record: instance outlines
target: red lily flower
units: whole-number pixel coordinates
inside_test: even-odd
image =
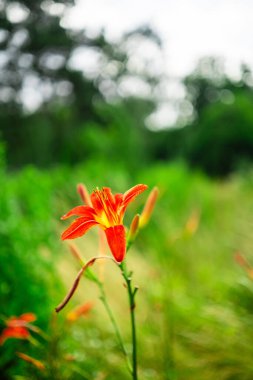
[[[3,344],[6,340],[10,338],[23,339],[27,339],[30,337],[29,326],[30,322],[32,322],[36,320],[36,316],[32,313],[27,313],[17,317],[11,317],[5,322],[7,327],[5,328],[0,336],[0,344]]]
[[[114,257],[117,262],[122,262],[126,252],[126,236],[123,221],[124,216],[127,206],[140,194],[147,189],[147,185],[139,184],[130,189],[122,195],[120,193],[113,195],[110,188],[104,187],[100,190],[95,190],[90,196],[92,207],[84,205],[78,206],[74,208],[64,215],[61,219],[66,219],[72,216],[79,216],[62,234],[62,240],[78,238],[85,234],[93,226],[97,225],[105,231],[108,244]]]

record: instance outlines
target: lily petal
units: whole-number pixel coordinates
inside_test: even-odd
[[[71,239],[77,238],[83,235],[93,226],[99,224],[94,220],[96,219],[88,219],[85,217],[82,217],[78,218],[62,233],[61,238],[62,240]]]
[[[92,205],[96,213],[97,214],[99,215],[104,209],[103,205],[100,198],[98,194],[99,194],[99,191],[95,190],[91,195],[91,197],[90,195]]]
[[[21,326],[19,327],[14,327],[16,328],[10,327],[8,327],[4,329],[0,337],[0,345],[2,345],[6,340],[10,338],[23,339],[27,339],[30,335],[30,334],[27,328]]]
[[[26,322],[32,322],[36,320],[38,318],[34,315],[36,314],[30,313],[25,313],[21,315],[18,319],[22,320]]]
[[[24,326],[29,325],[27,324],[34,321],[37,319],[35,315],[36,314],[30,313],[25,313],[18,317],[12,316],[14,317],[10,317],[6,322],[6,325],[9,327],[14,327],[14,328],[18,326]]]
[[[129,203],[133,201],[136,197],[148,188],[148,186],[143,184],[139,184],[129,189],[128,191],[124,193],[123,198],[123,205],[124,209],[126,208]]]
[[[70,217],[75,215],[76,216],[89,217],[93,217],[93,216],[95,212],[93,208],[88,206],[84,206],[83,205],[75,207],[72,209],[66,214],[61,217],[62,220],[64,220]]]
[[[118,207],[121,207],[123,200],[123,195],[122,193],[119,193],[115,194],[115,208],[118,209],[120,208]]]
[[[105,232],[110,249],[114,257],[117,262],[122,262],[125,256],[126,252],[126,237],[125,230],[123,225],[115,225],[117,226],[110,227],[105,230]]]

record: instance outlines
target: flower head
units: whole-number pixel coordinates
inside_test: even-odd
[[[93,306],[93,302],[89,301],[84,304],[75,308],[74,310],[70,311],[67,315],[67,320],[71,322],[73,322],[75,321],[82,316],[86,316],[89,313]]]
[[[91,194],[90,198],[92,207],[85,205],[77,206],[64,215],[61,219],[66,219],[72,216],[79,216],[62,234],[62,240],[78,238],[86,233],[93,226],[97,225],[105,231],[108,244],[115,259],[119,262],[123,261],[126,251],[126,236],[123,221],[124,216],[127,206],[140,194],[147,189],[147,185],[139,184],[130,189],[123,194],[119,193],[114,195],[109,187],[103,187],[101,190],[97,189]]]
[[[36,320],[36,316],[32,313],[25,313],[18,317],[11,317],[5,321],[5,323],[7,327],[5,328],[0,336],[0,344],[3,344],[6,340],[10,338],[23,339],[28,339],[30,336],[29,327],[30,329],[30,323]]]

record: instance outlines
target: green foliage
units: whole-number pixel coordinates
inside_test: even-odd
[[[250,168],[253,156],[252,74],[247,67],[242,67],[240,80],[234,81],[226,76],[221,60],[210,58],[201,60],[192,74],[184,80],[186,95],[179,107],[180,112],[179,125],[184,121],[185,127],[153,133],[145,128],[145,120],[157,107],[156,101],[149,96],[143,98],[126,96],[121,91],[121,85],[129,78],[141,80],[152,92],[162,78],[150,74],[146,64],[141,72],[135,72],[129,63],[130,56],[126,46],[135,38],[146,38],[161,47],[161,40],[150,28],[144,27],[128,33],[116,44],[108,43],[103,32],[91,39],[83,31],[75,32],[62,27],[60,14],[54,15],[49,11],[54,2],[4,1],[0,10],[2,38],[0,44],[8,59],[3,62],[0,89],[1,114],[0,167],[1,194],[0,199],[0,278],[1,330],[8,316],[31,312],[38,316],[37,325],[47,334],[34,344],[24,341],[8,340],[0,349],[0,371],[2,380],[34,379],[49,380],[86,379],[127,380],[123,357],[120,353],[108,319],[100,303],[96,301],[89,317],[72,324],[65,317],[72,306],[99,297],[94,285],[83,278],[73,301],[57,319],[53,309],[64,296],[79,268],[59,238],[65,224],[59,222],[60,215],[81,202],[75,191],[76,184],[83,180],[91,192],[97,186],[109,186],[115,191],[121,192],[137,183],[147,183],[150,188],[156,184],[160,190],[160,198],[149,225],[141,233],[126,259],[134,272],[134,279],[140,286],[136,306],[140,363],[140,378],[163,380],[199,379],[204,380],[251,380],[253,376],[252,357],[252,325],[253,286],[251,272],[234,264],[234,254],[238,249],[251,261],[252,190],[253,176]],[[114,270],[106,265],[104,272],[107,293],[127,342],[130,338],[125,290]],[[90,77],[71,67],[70,62],[75,49],[82,47],[101,55],[102,66],[94,78]],[[46,85],[51,90],[43,97],[40,106],[35,113],[25,114],[21,97],[30,75],[35,75],[38,93],[42,95]],[[86,259],[98,250],[97,234],[91,232],[77,242]],[[46,370],[41,372],[16,357],[16,351],[25,352],[45,362]],[[224,176],[239,168],[240,173],[221,183],[209,179],[201,172],[190,172],[183,160],[213,176]],[[144,195],[127,212],[125,223],[129,224],[136,212],[141,212]],[[11,7],[21,7],[26,15],[22,21],[12,21]],[[60,10],[72,5],[72,1],[57,1]],[[169,165],[165,162],[176,157],[182,161]],[[29,164],[49,169],[42,172]]]
[[[187,94],[186,98],[192,103],[193,107],[195,120],[188,128],[185,128],[184,138],[184,155],[193,166],[203,169],[206,173],[216,176],[224,176],[238,169],[247,167],[253,158],[253,148],[252,111],[251,113],[253,95],[252,88],[249,84],[252,78],[252,72],[243,66],[241,70],[241,79],[237,81],[230,80],[226,75],[221,61],[210,58],[201,60],[193,74],[185,79]]]
[[[112,170],[111,162],[93,161],[72,170],[62,167],[44,173],[29,167],[18,173],[1,172],[2,179],[0,236],[1,242],[1,283],[0,290],[1,312],[4,316],[19,315],[25,312],[35,312],[39,318],[36,324],[44,330],[50,339],[39,338],[40,346],[32,346],[28,342],[9,340],[1,348],[1,375],[7,379],[16,379],[16,375],[39,379],[97,378],[102,377],[109,380],[128,379],[123,357],[115,340],[110,322],[99,300],[96,286],[86,279],[82,279],[80,286],[72,301],[56,320],[52,315],[53,309],[64,296],[79,268],[78,264],[72,259],[63,243],[59,244],[59,235],[66,224],[58,222],[60,216],[71,207],[81,203],[75,191],[75,184],[83,180],[90,191],[96,186],[110,185],[114,191],[122,191],[139,182],[160,186],[160,198],[149,225],[140,233],[135,244],[128,253],[128,267],[134,271],[133,279],[140,287],[137,297],[137,318],[140,365],[140,378],[155,379],[193,379],[250,380],[252,376],[252,281],[234,261],[234,251],[241,250],[251,263],[252,240],[251,235],[252,196],[252,174],[245,177],[241,174],[224,183],[218,183],[208,179],[200,173],[192,173],[181,163],[170,165],[154,165],[140,171],[126,171],[120,163],[115,163]],[[114,267],[107,264],[104,270],[106,292],[126,341],[130,339],[126,294]],[[66,320],[66,316],[76,303],[80,304],[90,300],[94,300],[94,307],[90,314],[72,324]],[[85,258],[92,256],[97,249],[97,235],[91,231],[85,237],[76,241]],[[42,373],[16,357],[15,351],[25,352],[46,363],[46,370]],[[145,198],[144,193],[128,211],[124,222],[128,225],[136,212],[140,212]],[[195,218],[196,228],[191,230],[189,226],[191,218]],[[99,271],[98,265],[94,270]]]
[[[204,110],[199,119],[199,125],[192,126],[192,134],[189,146],[189,159],[192,164],[202,168],[211,175],[223,175],[240,168],[252,162],[253,156],[253,131],[252,102],[253,96],[241,95],[237,95],[232,104],[223,104],[211,105]]]
[[[19,315],[28,311],[35,313],[38,317],[38,324],[44,329],[48,326],[49,318],[55,304],[55,296],[61,287],[61,281],[54,269],[55,257],[57,253],[56,225],[52,216],[53,204],[52,193],[53,189],[49,177],[45,176],[32,168],[27,168],[22,173],[15,175],[7,175],[3,169],[1,173],[1,189],[0,206],[1,212],[0,233],[1,261],[0,274],[1,280],[0,289],[1,319],[14,315]],[[0,347],[1,351],[0,368],[8,368],[13,373],[12,359],[16,363],[15,352],[21,345],[12,345],[8,341],[5,347]]]
[[[143,68],[138,70],[132,65],[129,45],[138,43],[138,48],[147,41],[160,49],[161,41],[154,31],[148,26],[142,27],[125,34],[117,43],[108,42],[103,30],[91,39],[85,30],[72,30],[63,26],[62,18],[74,3],[73,1],[46,1],[38,0],[35,5],[30,1],[14,1],[5,0],[0,8],[1,30],[0,46],[3,56],[0,83],[0,138],[6,143],[8,167],[17,168],[30,163],[40,167],[48,167],[58,163],[65,164],[73,164],[89,158],[95,153],[101,156],[104,152],[100,144],[108,144],[107,132],[110,136],[110,143],[107,149],[111,152],[124,151],[129,150],[129,156],[133,157],[134,151],[143,152],[135,147],[141,143],[144,134],[139,132],[144,126],[146,117],[154,110],[157,102],[151,93],[161,81],[160,75],[152,74],[144,58],[142,64]],[[77,62],[77,53],[83,53],[93,57],[96,62],[94,73],[90,74],[81,68],[77,69],[73,62]],[[149,91],[145,97],[131,98],[131,94],[121,89],[128,80],[140,83]],[[103,140],[90,141],[97,133]],[[86,141],[86,134],[93,147],[92,151]],[[15,14],[23,16],[19,19],[15,19]]]
[[[225,72],[221,60],[210,58],[201,59],[194,72],[183,80],[186,92],[185,98],[178,105],[180,113],[178,123],[178,128],[162,131],[152,136],[150,140],[150,155],[153,159],[166,160],[177,158],[183,159],[193,167],[201,170],[211,176],[224,177],[235,171],[249,169],[253,159],[253,148],[252,111],[251,113],[253,95],[252,88],[252,71],[246,67],[241,67],[241,78],[235,81],[228,77]]]
[[[63,16],[73,4],[72,0],[66,1],[36,1],[36,5],[30,1],[15,1],[5,0],[0,8],[1,29],[2,73],[0,80],[0,137],[6,147],[8,168],[19,168],[30,163],[39,167],[51,167],[57,164],[71,165],[110,155],[112,160],[132,169],[149,165],[153,162],[170,160],[176,158],[184,159],[191,165],[213,176],[225,176],[239,168],[247,169],[252,161],[252,73],[249,67],[241,66],[241,76],[237,81],[227,77],[222,59],[207,57],[201,59],[191,74],[184,78],[185,97],[175,105],[179,113],[178,121],[173,129],[157,132],[151,132],[146,129],[146,119],[157,109],[159,88],[165,78],[161,74],[153,72],[145,58],[137,65],[133,64],[132,57],[134,46],[141,50],[143,43],[153,44],[159,50],[162,46],[159,36],[147,25],[127,33],[116,43],[109,42],[102,31],[92,38],[85,30],[74,31],[63,26]],[[97,57],[97,66],[92,74],[74,67],[73,62],[78,52],[88,53],[93,57]],[[129,83],[135,92],[139,82],[145,90],[146,96],[133,96],[127,89]],[[16,19],[15,13],[23,15],[20,19]]]

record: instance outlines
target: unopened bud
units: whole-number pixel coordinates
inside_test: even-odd
[[[187,236],[191,236],[195,234],[197,230],[198,229],[200,216],[198,211],[194,211],[187,221],[185,227],[185,233]]]
[[[92,207],[92,202],[91,204],[90,196],[86,187],[84,184],[78,184],[77,187],[77,191],[79,194],[81,198],[85,205],[86,204],[88,206]]]
[[[143,228],[149,221],[151,216],[156,202],[159,194],[159,191],[157,187],[154,187],[149,195],[144,207],[143,211],[140,217],[139,226],[141,228]]]
[[[83,260],[80,252],[76,245],[73,243],[68,243],[68,248],[69,246],[70,251],[74,257],[75,258],[82,264],[80,265],[84,265],[84,261]]]
[[[129,242],[133,242],[134,241],[138,231],[140,218],[139,214],[136,214],[133,219],[130,226],[128,238]]]
[[[75,244],[73,243],[68,243],[68,246],[74,258],[78,260],[82,266],[85,265],[85,261],[83,259],[79,250]],[[92,272],[90,268],[88,268],[86,272],[86,274],[87,278],[93,281],[96,281],[96,277],[94,273]]]
[[[251,267],[250,263],[246,260],[246,259],[241,253],[241,252],[237,251],[239,252],[236,252],[234,256],[235,260],[238,264],[246,269],[250,269]]]
[[[80,306],[79,306],[73,310],[68,313],[66,318],[67,318],[68,321],[73,322],[75,321],[82,316],[83,316],[87,315],[92,308],[93,306],[93,302],[89,301],[84,304]]]
[[[23,360],[30,363],[36,367],[36,368],[40,370],[44,370],[45,368],[45,364],[40,361],[36,359],[21,352],[17,352],[17,355]]]
[[[253,279],[253,268],[249,262],[241,253],[242,252],[236,252],[234,257],[236,262],[245,270],[248,276],[252,281]]]
[[[253,280],[253,269],[248,269],[247,272],[250,279]]]

